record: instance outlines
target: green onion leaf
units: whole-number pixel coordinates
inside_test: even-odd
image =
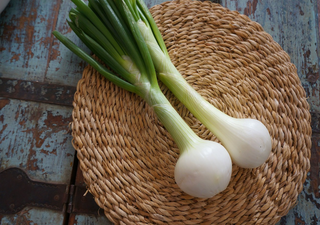
[[[165,55],[169,56],[165,43],[160,32],[158,27],[155,22],[149,10],[145,4],[143,0],[137,0],[138,6],[141,11],[147,19],[155,37],[161,49],[164,53]]]
[[[110,71],[86,53],[75,44],[69,39],[57,31],[53,31],[53,35],[61,42],[70,50],[79,57],[84,60],[88,63],[102,75],[107,79],[115,84],[120,87],[126,90],[134,93],[139,94],[139,92],[137,88],[133,85],[115,75]]]
[[[154,66],[150,53],[138,26],[130,10],[127,6],[125,2],[125,0],[123,0],[123,5],[125,16],[128,20],[128,24],[132,32],[141,54],[145,63],[145,64],[151,85],[155,85],[157,84],[157,80]]]
[[[145,64],[142,57],[138,47],[135,42],[134,39],[133,35],[127,27],[127,26],[121,17],[116,16],[122,11],[118,11],[119,9],[120,8],[116,8],[115,4],[111,3],[113,1],[105,0],[99,0],[103,9],[109,20],[112,25],[117,32],[120,38],[118,41],[123,47],[126,51],[128,55],[135,64],[139,70],[142,74],[146,74]]]
[[[107,28],[101,21],[95,13],[81,0],[72,0],[72,2],[76,5],[79,12],[80,12],[88,18],[104,35],[110,42],[118,52],[120,55],[124,55],[123,51],[114,38],[111,33]]]
[[[112,34],[116,40],[119,40],[119,37],[118,37],[116,32],[111,24],[105,15],[105,14],[102,9],[102,7],[98,0],[89,0],[89,7],[98,15],[100,19]]]
[[[84,16],[79,12],[75,10],[70,10],[70,17],[73,22],[83,31],[94,40],[100,44],[104,49],[108,49],[108,52],[114,60],[116,60],[118,63],[123,64],[124,62],[123,58],[121,57],[117,51],[109,41],[92,23]]]
[[[123,0],[130,11],[132,15],[135,20],[135,21],[139,20],[139,15],[136,8],[136,0]]]
[[[131,74],[121,65],[105,50],[94,40],[84,33],[83,32],[83,37],[87,40],[88,46],[93,52],[95,54],[102,60],[113,70],[117,73],[119,74],[125,79],[131,83],[134,83],[136,79],[135,80],[135,75]]]

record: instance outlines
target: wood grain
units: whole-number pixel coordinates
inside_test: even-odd
[[[6,9],[1,13],[0,26],[0,62],[1,68],[0,73],[0,77],[7,78],[13,78],[23,80],[46,82],[51,83],[71,85],[75,86],[80,77],[85,64],[55,39],[51,33],[56,29],[60,31],[82,47],[83,46],[66,24],[67,13],[73,3],[68,0],[64,0],[53,1],[45,0],[41,1],[37,0],[16,0],[10,2]]]
[[[18,167],[24,170],[30,178],[37,181],[58,183],[63,184],[69,184],[74,160],[74,150],[71,144],[71,138],[68,125],[71,121],[71,114],[70,107],[57,106],[40,103],[30,102],[5,98],[0,98],[0,171],[12,167]],[[5,216],[0,216],[0,224],[19,224],[19,221],[26,218],[34,223],[42,224],[46,221],[53,221],[49,224],[62,224],[65,216],[63,212],[58,212],[30,207],[15,215]]]

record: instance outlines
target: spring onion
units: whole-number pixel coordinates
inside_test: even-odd
[[[181,75],[171,61],[164,42],[153,18],[148,9],[142,0],[137,0],[136,8],[139,13],[136,21],[143,36],[146,42],[156,69],[159,78],[172,92],[189,110],[197,119],[205,125],[207,129],[211,131],[222,143],[228,151],[234,163],[243,168],[255,168],[263,164],[268,158],[272,149],[271,138],[267,128],[258,120],[249,118],[241,119],[231,117],[220,111],[207,101],[197,92],[193,89]]]
[[[152,59],[152,54],[149,50],[139,28],[137,21],[142,15],[140,8],[141,2],[136,2],[136,0],[90,0],[88,5],[81,0],[72,0],[76,7],[70,10],[68,23],[74,32],[81,40],[103,63],[100,63],[82,50],[66,37],[57,31],[52,32],[55,37],[74,53],[88,63],[107,79],[122,88],[138,95],[146,101],[153,110],[163,125],[171,135],[180,151],[180,156],[177,162],[174,173],[176,184],[186,193],[193,196],[203,198],[209,198],[224,190],[228,185],[231,179],[232,165],[231,157],[224,147],[219,143],[199,138],[180,116],[160,90],[155,69],[154,61]],[[102,64],[106,64],[110,69],[108,69]]]

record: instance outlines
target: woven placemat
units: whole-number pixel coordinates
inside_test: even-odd
[[[224,112],[235,117],[249,117],[258,119],[266,125],[272,137],[273,148],[272,153],[266,163],[255,169],[242,169],[234,165],[230,184],[225,191],[209,199],[194,198],[180,191],[174,180],[174,167],[179,155],[178,149],[171,137],[156,117],[153,111],[140,97],[120,89],[103,78],[89,66],[83,71],[83,78],[79,81],[74,99],[74,104],[72,128],[73,141],[88,189],[109,220],[116,224],[274,224],[294,206],[298,195],[302,190],[310,165],[311,134],[309,106],[295,66],[291,63],[288,55],[258,23],[251,21],[248,17],[214,3],[195,1],[171,1],[153,7],[151,11],[163,36],[174,64],[190,84],[211,103]],[[178,112],[199,136],[205,139],[217,140],[162,84],[161,88]]]

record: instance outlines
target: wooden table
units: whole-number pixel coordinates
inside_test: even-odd
[[[51,35],[52,30],[58,30],[76,42],[78,42],[74,35],[65,23],[68,9],[73,5],[70,0],[12,0],[6,9],[0,15],[0,172],[12,167],[23,169],[32,180],[66,185],[67,197],[65,207],[59,210],[50,209],[40,206],[28,206],[14,214],[0,214],[0,224],[110,224],[104,216],[102,211],[89,212],[71,198],[76,194],[75,190],[82,190],[84,184],[78,166],[74,149],[71,144],[71,137],[69,125],[71,121],[72,103],[76,85],[86,64],[70,52]],[[320,97],[319,62],[320,46],[319,42],[320,32],[318,15],[320,14],[320,0],[289,0],[285,1],[231,0],[220,0],[222,5],[232,10],[236,10],[248,16],[262,25],[265,30],[287,51],[296,67],[303,86],[306,91],[311,108],[313,133],[312,140],[313,145],[312,149],[311,168],[304,186],[303,192],[299,195],[297,205],[278,223],[282,225],[303,224],[315,225],[320,223]],[[164,0],[146,0],[148,6],[159,4]],[[86,196],[90,201],[90,193]],[[0,193],[2,185],[0,180]]]

